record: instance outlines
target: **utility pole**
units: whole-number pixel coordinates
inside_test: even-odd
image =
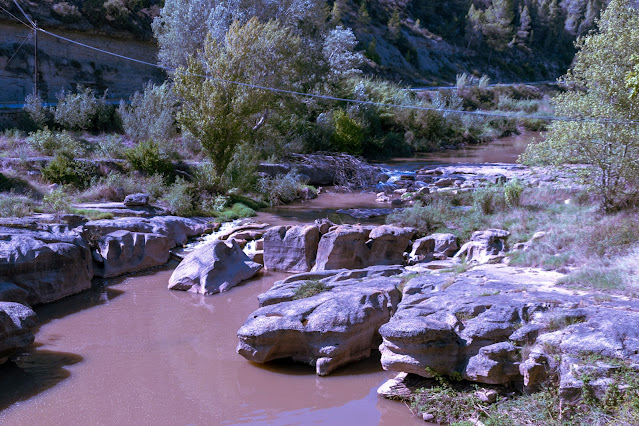
[[[34,95],[37,99],[38,95],[38,32],[37,21],[34,21],[34,91]]]

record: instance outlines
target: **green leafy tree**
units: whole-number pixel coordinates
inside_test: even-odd
[[[483,21],[481,27],[482,32],[488,45],[497,51],[501,51],[505,50],[513,35],[514,30],[513,25],[514,16],[512,0],[493,0],[492,4],[484,11]]]
[[[522,159],[527,162],[538,162],[559,165],[566,163],[580,163],[592,166],[585,171],[585,178],[601,196],[603,209],[608,212],[623,207],[634,201],[639,193],[639,129],[636,123],[639,119],[639,100],[632,90],[635,86],[636,64],[632,59],[635,52],[639,52],[639,13],[629,0],[613,0],[603,14],[599,24],[599,31],[580,39],[577,44],[578,50],[573,66],[562,80],[571,89],[557,96],[554,100],[557,115],[577,118],[577,121],[555,121],[545,141],[529,146]]]
[[[276,21],[260,23],[255,17],[243,25],[236,21],[232,24],[223,41],[218,41],[209,35],[199,60],[190,59],[188,68],[174,74],[175,90],[182,102],[182,107],[178,115],[178,122],[197,138],[213,163],[218,179],[222,176],[240,145],[251,140],[253,135],[268,118],[268,111],[279,107],[281,97],[269,91],[247,86],[254,85],[294,89],[300,89],[298,85],[302,80],[300,73],[303,68],[302,39]]]

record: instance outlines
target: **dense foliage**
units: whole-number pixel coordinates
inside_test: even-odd
[[[625,85],[626,78],[631,85],[635,62],[632,57],[639,49],[639,13],[629,0],[612,0],[599,23],[599,31],[589,35],[579,41],[578,46],[579,50],[572,68],[562,79],[571,90],[557,96],[554,101],[558,115],[578,118],[574,121],[557,121],[552,124],[549,135],[544,142],[529,147],[523,159],[529,162],[540,162],[558,165],[571,162],[591,165],[592,167],[584,170],[584,177],[601,196],[603,209],[609,211],[635,203],[639,190],[639,166],[636,161],[639,156],[639,132],[636,123],[639,118],[639,101],[630,88]]]

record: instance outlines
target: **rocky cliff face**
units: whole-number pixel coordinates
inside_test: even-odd
[[[49,0],[34,2],[19,0],[18,2],[31,20],[36,21],[39,27],[63,37],[105,50],[155,64],[157,49],[150,27],[152,20],[159,12],[159,2],[154,0],[139,2],[134,7],[125,3],[69,0],[65,1]],[[109,98],[127,98],[150,80],[158,81],[164,78],[163,72],[152,67],[108,55],[38,32],[38,91],[45,100],[55,100],[55,94],[62,89],[69,90],[80,84],[94,89],[100,94],[109,88]],[[34,36],[32,31],[12,17],[7,12],[24,21],[25,17],[12,1],[0,0],[0,5],[6,10],[0,12],[0,102],[20,102],[33,91],[34,63]]]
[[[38,37],[38,91],[43,99],[54,100],[56,93],[63,89],[68,91],[79,85],[95,89],[99,94],[108,89],[108,98],[127,98],[134,92],[142,89],[148,80],[161,81],[165,74],[159,69],[95,51],[40,33]],[[22,42],[31,31],[20,24],[0,21],[0,98],[0,102],[14,102],[24,100],[27,95],[33,92],[34,58],[33,36],[20,48]],[[58,35],[98,48],[155,64],[157,49],[155,42],[151,40],[128,39],[118,38],[113,35],[64,30],[60,28],[51,31]]]

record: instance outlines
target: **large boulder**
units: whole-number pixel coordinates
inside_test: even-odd
[[[315,263],[320,235],[319,230],[317,226],[310,225],[308,226],[296,226],[288,227],[280,226],[269,229],[264,236],[264,264],[267,270],[298,273],[310,271]]]
[[[425,262],[432,261],[437,255],[450,256],[454,255],[458,249],[457,238],[454,234],[446,233],[437,233],[415,240],[413,243],[411,251],[409,255],[409,259],[411,263]]]
[[[477,231],[473,233],[469,242],[465,243],[455,255],[456,259],[466,255],[467,262],[490,263],[501,261],[504,257],[507,250],[506,239],[510,234],[508,231],[496,229],[490,229],[483,231]]]
[[[238,353],[250,361],[263,362],[281,358],[288,358],[314,366],[318,375],[326,375],[341,366],[360,359],[367,358],[380,341],[378,330],[380,326],[388,321],[399,301],[399,292],[396,287],[402,282],[400,278],[382,277],[386,274],[379,269],[373,272],[358,274],[366,278],[346,278],[354,271],[336,271],[320,273],[322,280],[308,280],[312,273],[301,274],[276,283],[273,288],[259,298],[261,302],[267,302],[260,308],[252,313],[238,332]],[[393,275],[398,271],[393,269]]]
[[[85,241],[77,235],[70,233],[58,233],[42,231],[33,231],[21,229],[2,228],[0,232],[0,282],[10,283],[24,290],[27,294],[25,298],[23,293],[19,300],[32,305],[54,301],[90,288],[93,275],[93,269],[91,253]],[[18,291],[12,287],[12,294],[16,295]]]
[[[27,348],[34,340],[34,336],[31,330],[36,326],[37,317],[32,309],[21,304],[9,302],[0,302],[0,364],[6,362],[9,357],[17,351]]]
[[[184,290],[201,294],[213,294],[225,291],[245,280],[254,276],[263,266],[250,260],[235,241],[215,240],[196,249],[186,256],[174,271],[170,278],[168,288],[174,290]]]
[[[316,262],[312,270],[316,271],[338,269],[360,269],[369,265],[368,261],[370,253],[370,249],[367,244],[371,230],[370,228],[359,226],[339,226],[331,231],[323,235],[319,243]]]
[[[153,267],[162,265],[169,261],[169,251],[173,242],[167,236],[151,233],[141,233],[119,230],[110,233],[97,239],[97,249],[94,253],[94,258],[99,266],[95,268],[95,275],[102,277],[112,277]]]
[[[408,247],[411,239],[415,233],[414,229],[394,226],[392,225],[384,225],[375,228],[370,232],[369,237],[372,240],[370,244],[370,251],[366,266],[381,265],[400,265],[404,263],[404,253]]]

